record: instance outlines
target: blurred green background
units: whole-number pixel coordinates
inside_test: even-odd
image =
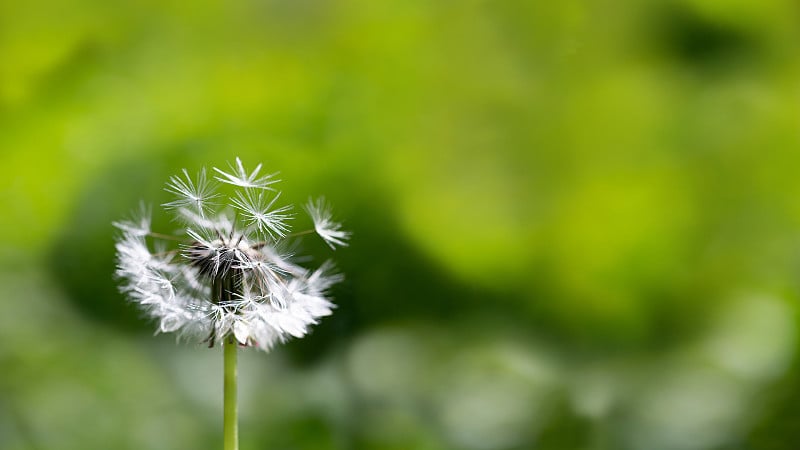
[[[282,172],[284,197],[295,204],[324,193],[354,237],[351,246],[332,255],[348,279],[334,291],[339,308],[307,337],[266,354],[249,350],[240,355],[241,449],[796,449],[800,444],[800,380],[798,318],[800,264],[800,5],[796,0],[400,1],[337,0],[153,1],[130,2],[35,0],[0,3],[0,287],[0,445],[1,449],[212,449],[221,448],[221,351],[175,343],[172,335],[151,336],[155,327],[116,292],[111,222],[125,216],[140,201],[165,202],[164,181],[183,167],[223,166],[236,157]],[[311,239],[303,250],[318,261],[331,255]],[[157,209],[156,226],[169,230],[169,218]]]

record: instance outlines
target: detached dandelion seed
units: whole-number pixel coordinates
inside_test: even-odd
[[[224,347],[225,369],[225,413],[224,428],[225,450],[238,449],[236,398],[236,350],[238,346],[253,347],[266,351],[291,338],[302,338],[320,318],[331,314],[334,307],[328,293],[331,286],[342,280],[342,276],[334,272],[332,263],[326,262],[316,269],[304,268],[282,251],[288,238],[306,233],[289,234],[290,206],[275,206],[281,192],[272,194],[275,174],[259,176],[261,164],[249,173],[237,157],[230,174],[215,167],[215,180],[209,180],[203,168],[193,180],[185,168],[180,176],[171,176],[165,189],[177,197],[162,206],[174,213],[178,222],[185,225],[181,237],[151,232],[151,210],[144,203],[132,218],[113,223],[120,233],[116,241],[117,261],[116,273],[122,292],[158,323],[158,332],[173,332],[183,339]],[[332,221],[330,207],[322,198],[305,206],[316,232],[330,247],[346,245],[351,233],[342,230],[339,223]],[[228,207],[220,210],[216,181],[227,184],[234,193],[228,197]]]
[[[350,237],[350,232],[343,231],[341,224],[332,220],[332,210],[330,206],[323,197],[316,200],[310,199],[305,206],[306,210],[313,219],[315,231],[333,250],[336,245],[341,246],[347,246],[347,241]]]

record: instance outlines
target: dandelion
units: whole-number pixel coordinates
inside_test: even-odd
[[[334,306],[329,296],[330,287],[343,279],[328,261],[315,270],[300,266],[286,250],[289,239],[309,232],[289,233],[290,206],[276,206],[280,193],[273,196],[264,191],[274,191],[274,174],[259,177],[260,164],[250,173],[237,157],[231,174],[214,167],[216,181],[233,186],[227,209],[219,208],[216,182],[208,179],[204,168],[192,179],[187,170],[169,179],[166,190],[175,195],[175,199],[162,205],[173,212],[183,226],[182,237],[151,232],[151,210],[143,204],[132,218],[114,223],[120,232],[116,242],[118,276],[121,291],[158,323],[158,332],[173,332],[185,339],[223,347],[225,363],[225,450],[237,449],[236,402],[236,351],[238,346],[269,350],[279,343],[304,336],[319,319],[332,313]],[[330,247],[346,245],[350,235],[331,219],[330,207],[321,199],[305,206],[314,223],[314,230]]]

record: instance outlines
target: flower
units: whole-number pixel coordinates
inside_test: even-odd
[[[182,227],[182,237],[151,232],[151,211],[144,203],[132,218],[113,223],[121,231],[116,241],[117,261],[116,273],[123,293],[159,323],[158,332],[176,332],[180,336],[205,342],[212,346],[231,336],[241,345],[268,350],[292,337],[303,337],[320,318],[331,314],[334,307],[328,294],[329,288],[343,278],[335,273],[330,261],[313,270],[298,265],[286,250],[289,238],[307,233],[289,234],[290,206],[274,206],[281,193],[268,197],[266,191],[275,191],[273,175],[258,177],[261,164],[248,174],[240,159],[236,158],[235,174],[229,174],[217,168],[217,181],[231,185],[234,192],[228,198],[231,207],[221,210],[213,200],[222,197],[213,181],[208,179],[203,168],[194,180],[184,168],[183,177],[171,176],[166,189],[177,198],[161,206],[174,212]],[[305,207],[313,219],[315,232],[329,245],[346,245],[350,234],[341,230],[341,225],[331,221],[330,207],[321,199]]]

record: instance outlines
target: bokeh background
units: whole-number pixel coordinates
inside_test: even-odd
[[[285,198],[294,204],[324,193],[354,237],[351,246],[332,255],[348,279],[334,291],[339,308],[307,337],[266,354],[249,350],[240,355],[241,449],[676,449],[796,449],[800,444],[800,380],[798,318],[800,272],[800,5],[796,0],[400,1],[341,0],[145,1],[134,2],[32,0],[0,3],[0,449],[215,449],[221,447],[221,352],[152,335],[155,327],[115,291],[112,221],[122,218],[143,199],[156,205],[167,200],[163,182],[183,167],[222,166],[236,157],[281,173]],[[332,254],[311,239],[302,248],[318,262]],[[158,227],[172,227],[165,214],[155,214]]]

